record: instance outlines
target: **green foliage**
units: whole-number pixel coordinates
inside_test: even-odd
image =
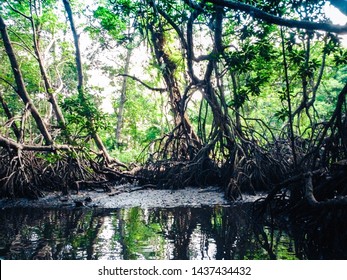
[[[127,23],[117,14],[112,12],[106,8],[104,7],[99,7],[95,10],[94,14],[95,18],[100,20],[100,23],[103,28],[108,31],[111,36],[116,40],[120,40],[124,39],[124,36],[123,31],[124,33],[127,27]]]
[[[347,65],[347,50],[340,49],[337,51],[339,52],[334,55],[334,61],[337,67],[338,66],[343,65],[343,66]]]
[[[289,113],[288,108],[281,108],[281,110],[276,111],[274,115],[276,118],[284,122],[284,121],[288,119],[289,115]]]
[[[141,249],[145,246],[147,246],[150,244],[156,244],[160,245],[163,241],[157,234],[161,228],[158,223],[148,223],[145,221],[143,212],[144,210],[137,207],[122,211],[122,215],[124,216],[124,221],[126,224],[124,228],[123,239],[119,240],[124,247],[124,255],[126,259],[138,259],[138,252],[143,252],[143,254],[147,254]],[[148,259],[152,256],[147,256]]]
[[[327,44],[326,45],[323,50],[327,55],[331,55],[329,54],[336,52],[339,48],[339,39],[338,37],[331,34],[328,34],[328,39],[329,39]]]
[[[32,14],[47,73],[53,87],[52,94],[63,84],[63,90],[56,94],[67,122],[67,131],[81,144],[92,132],[98,132],[112,154],[128,162],[134,160],[145,147],[174,127],[173,119],[169,108],[170,100],[168,92],[157,94],[129,78],[127,83],[122,132],[119,140],[115,140],[119,103],[119,96],[122,80],[114,77],[120,73],[124,73],[125,48],[134,49],[129,73],[135,73],[137,77],[151,87],[165,87],[167,82],[173,84],[182,96],[187,89],[186,114],[196,132],[204,141],[208,141],[209,133],[214,129],[216,113],[214,106],[220,106],[232,123],[236,123],[236,116],[241,116],[241,127],[263,134],[258,123],[246,124],[245,119],[258,119],[267,123],[275,136],[281,134],[289,119],[289,115],[300,107],[304,108],[294,116],[294,123],[298,134],[321,122],[328,120],[335,107],[338,95],[346,80],[347,50],[343,48],[337,35],[320,32],[283,28],[286,65],[283,60],[281,32],[279,27],[257,19],[249,14],[225,8],[223,12],[222,31],[222,50],[217,53],[214,45],[216,21],[216,11],[214,4],[196,0],[204,8],[196,18],[192,17],[195,8],[188,7],[184,1],[98,1],[87,7],[83,1],[73,1],[77,30],[84,36],[89,35],[83,61],[85,69],[85,80],[91,84],[95,81],[88,79],[91,71],[102,70],[111,80],[114,114],[103,113],[100,106],[101,101],[96,92],[109,91],[107,86],[103,89],[88,87],[90,92],[76,93],[77,82],[76,75],[75,48],[69,34],[69,27],[65,20],[66,14],[56,0],[32,2]],[[42,115],[52,121],[44,85],[33,47],[33,32],[31,24],[21,13],[30,16],[30,1],[4,1],[1,7],[28,92]],[[274,15],[290,17],[300,20],[326,21],[322,8],[324,1],[273,1],[243,1]],[[15,83],[7,55],[2,47],[0,53],[0,89],[18,125],[23,114],[26,110],[15,92]],[[163,50],[157,50],[149,43],[150,27],[163,29]],[[194,60],[184,44],[188,37],[187,28],[189,19],[194,21],[192,33]],[[211,82],[214,96],[194,97],[194,91],[204,92],[204,86]],[[214,63],[210,81],[206,81],[205,72],[208,62],[205,57]],[[188,71],[190,63],[201,83],[194,84]],[[166,81],[162,73],[168,69],[173,72],[173,81]],[[26,131],[37,132],[30,119],[25,125]],[[0,110],[2,123],[8,121],[3,109]],[[287,91],[293,108],[289,113]],[[148,57],[139,66],[138,57]],[[147,48],[142,48],[141,42],[147,41]],[[284,77],[286,66],[288,81]],[[64,138],[57,136],[58,142]],[[3,131],[10,131],[7,126]]]
[[[99,131],[100,130],[108,128],[108,124],[106,116],[101,110],[97,107],[95,97],[94,95],[84,93],[83,95],[77,94],[65,98],[62,103],[61,106],[65,113],[65,116],[67,121],[68,129],[70,129],[70,134],[72,129],[79,133],[83,133],[91,134]]]
[[[127,101],[126,101],[124,109],[122,135],[120,140],[121,144],[117,143],[113,143],[113,149],[117,148],[114,152],[115,156],[121,159],[125,162],[129,162],[134,160],[150,142],[156,139],[165,132],[168,130],[162,123],[162,116],[160,104],[157,96],[138,92],[133,82],[128,81]],[[119,108],[118,99],[114,104],[115,108]],[[111,138],[114,137],[112,133]]]
[[[145,142],[149,142],[153,141],[158,138],[161,134],[162,133],[162,129],[160,127],[156,126],[152,126],[148,128],[145,133],[145,137],[143,141]]]
[[[44,159],[48,164],[54,164],[58,162],[60,160],[64,158],[64,155],[59,153],[60,152],[55,152],[57,153],[46,153],[38,154],[37,157],[40,158]]]
[[[288,56],[290,60],[295,66],[299,66],[304,64],[306,58],[305,54],[305,50],[301,49],[297,50],[298,49],[291,49]]]

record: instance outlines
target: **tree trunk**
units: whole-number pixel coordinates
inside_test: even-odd
[[[115,140],[118,146],[119,142],[120,144],[120,138],[121,132],[123,125],[123,113],[126,100],[127,81],[128,77],[126,75],[130,74],[129,73],[130,57],[131,59],[132,49],[130,48],[127,49],[124,72],[125,76],[123,76],[123,81],[121,91],[120,101],[117,116],[117,123],[115,136],[116,138]]]
[[[73,36],[75,48],[75,53],[77,70],[78,82],[77,88],[79,96],[84,104],[86,100],[84,92],[84,81],[82,63],[80,48],[79,43],[79,36],[76,29],[73,17],[71,6],[69,0],[63,0],[64,6],[67,13],[71,28]],[[97,133],[93,120],[88,120],[89,128],[89,132],[95,143],[97,147],[102,153],[104,157],[107,164],[111,163],[115,163],[120,166],[127,167],[121,163],[117,160],[112,158],[109,154],[101,139]]]
[[[76,29],[73,17],[73,15],[70,3],[68,0],[63,0],[64,6],[67,13],[71,28],[71,29],[73,36],[75,48],[75,55],[77,71],[78,79],[78,83],[77,87],[78,91],[79,94],[83,95],[84,88],[83,90],[84,81],[81,55],[79,43],[79,36]]]
[[[34,36],[33,34],[34,47],[37,58],[39,64],[40,72],[42,76],[44,82],[45,88],[46,93],[48,97],[48,101],[52,104],[52,107],[54,112],[59,126],[61,126],[64,130],[66,127],[66,123],[63,115],[59,105],[54,94],[54,90],[51,84],[46,71],[43,60],[42,59],[42,55],[39,48],[39,44],[37,40],[37,36],[35,36],[35,24],[33,20],[32,21],[32,25]]]
[[[154,49],[156,58],[158,63],[161,67],[163,76],[169,92],[169,100],[174,117],[175,126],[177,127],[181,125],[183,128],[183,132],[186,136],[189,143],[189,145],[201,147],[201,141],[195,132],[185,111],[185,103],[181,95],[179,86],[177,80],[174,75],[177,65],[171,60],[169,56],[166,52],[165,45],[165,41],[163,31],[161,25],[157,29],[159,30],[154,30],[154,26],[149,26],[151,33],[151,39]]]
[[[4,22],[2,17],[0,15],[0,29],[3,42],[6,52],[9,58],[15,79],[17,87],[17,92],[20,97],[23,101],[26,107],[31,113],[47,145],[51,145],[53,142],[52,138],[37,109],[33,103],[26,89],[22,74],[20,68],[13,50],[12,44],[8,35],[6,26]]]

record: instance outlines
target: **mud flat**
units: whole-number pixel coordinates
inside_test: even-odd
[[[210,206],[217,205],[226,206],[232,203],[224,197],[224,193],[217,187],[198,188],[190,187],[176,190],[160,189],[145,189],[124,187],[124,191],[117,193],[110,193],[91,191],[84,191],[78,194],[73,194],[65,196],[58,193],[48,193],[42,198],[36,200],[24,199],[0,199],[0,208],[19,207],[49,208],[60,207],[87,207],[104,208],[108,209],[137,207],[148,208],[163,207],[167,208],[188,206],[193,207]],[[243,201],[248,202],[256,200],[260,196],[245,196]],[[118,190],[122,188],[118,187]]]

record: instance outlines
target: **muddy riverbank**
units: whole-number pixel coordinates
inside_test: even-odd
[[[115,208],[126,208],[137,207],[147,208],[164,207],[168,208],[184,206],[195,207],[219,205],[230,205],[231,202],[225,198],[224,194],[218,187],[196,188],[190,187],[176,190],[160,189],[152,189],[150,188],[142,189],[138,187],[118,186],[117,190],[110,193],[93,191],[83,191],[78,194],[62,195],[59,193],[46,193],[44,197],[35,200],[27,199],[0,199],[0,208],[21,207],[46,208],[59,207],[78,207]],[[243,201],[253,201],[260,196],[246,196]]]

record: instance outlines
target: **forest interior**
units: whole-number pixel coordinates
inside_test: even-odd
[[[229,200],[240,200],[244,194],[268,193],[266,197],[257,203],[258,214],[269,210],[305,218],[333,212],[337,221],[343,217],[347,204],[347,52],[340,35],[347,34],[347,25],[334,25],[324,11],[331,4],[347,15],[347,1],[294,0],[245,0],[241,1],[219,0],[164,0],[100,0],[94,1],[64,0],[1,0],[0,13],[0,124],[0,197],[12,198],[23,197],[37,198],[54,191],[66,194],[87,189],[99,189],[113,193],[113,186],[126,183],[144,188],[171,188],[220,186]]]

